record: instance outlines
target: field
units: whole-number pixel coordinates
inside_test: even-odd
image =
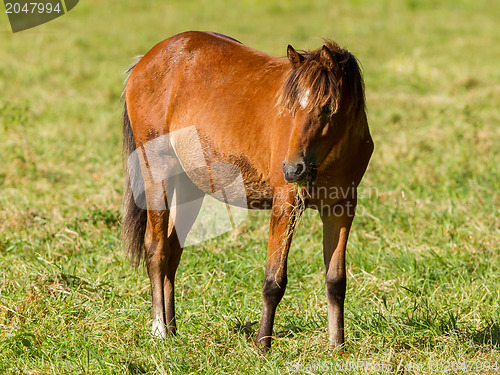
[[[484,0],[331,1],[180,1],[152,2],[83,0],[64,17],[32,29],[12,35],[6,14],[0,16],[0,242],[0,374],[185,374],[380,373],[468,373],[497,374],[500,370],[500,166],[500,53],[500,5]],[[120,216],[122,191],[121,128],[123,72],[134,56],[146,53],[154,44],[172,34],[191,29],[219,31],[276,56],[285,56],[287,43],[298,49],[319,48],[323,37],[332,38],[355,54],[363,65],[369,121],[376,148],[360,190],[360,206],[351,233],[347,255],[348,281],[346,303],[347,354],[339,355],[327,348],[326,315],[320,220],[312,211],[304,216],[290,252],[288,289],[276,315],[274,347],[264,356],[253,343],[256,326],[245,327],[243,323],[260,319],[269,212],[253,212],[237,230],[184,251],[177,277],[176,303],[179,335],[174,339],[159,342],[150,336],[151,306],[146,270],[130,266],[120,242]]]

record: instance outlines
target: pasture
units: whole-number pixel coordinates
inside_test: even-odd
[[[500,78],[498,45],[500,41],[500,6],[484,0],[434,1],[356,1],[350,2],[245,0],[237,3],[219,0],[148,2],[84,0],[63,17],[33,29],[12,35],[6,14],[0,16],[0,141],[0,374],[147,374],[324,373],[344,365],[342,373],[411,372],[497,374],[500,370],[500,167]],[[369,125],[376,147],[360,189],[358,210],[347,247],[346,354],[340,356],[328,348],[320,219],[312,211],[303,216],[290,250],[287,291],[276,312],[274,347],[264,356],[252,342],[258,325],[244,325],[260,319],[269,212],[255,210],[238,229],[184,251],[176,278],[177,338],[161,341],[152,338],[149,281],[143,266],[135,271],[126,258],[120,242],[120,215],[123,186],[121,158],[121,97],[125,70],[134,56],[143,54],[162,39],[185,30],[211,30],[223,33],[270,54],[285,57],[288,43],[300,50],[320,47],[323,37],[332,38],[356,55],[364,68]]]

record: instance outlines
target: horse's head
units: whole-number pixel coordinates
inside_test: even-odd
[[[292,117],[292,131],[287,153],[283,163],[283,172],[286,181],[290,183],[313,183],[317,176],[318,168],[334,148],[343,138],[348,128],[359,122],[366,122],[363,81],[356,59],[347,50],[339,48],[335,43],[326,41],[323,47],[317,50],[299,53],[288,45],[288,58],[292,67],[291,73],[283,85],[279,100],[280,104],[289,111]]]

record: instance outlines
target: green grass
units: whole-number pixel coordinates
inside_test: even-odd
[[[350,365],[362,360],[370,364],[439,366],[439,374],[455,362],[479,361],[492,363],[500,359],[500,271],[499,226],[500,74],[498,58],[500,6],[487,1],[355,1],[351,2],[307,1],[226,1],[109,2],[83,1],[67,15],[42,26],[12,35],[5,15],[0,17],[0,141],[0,374],[196,373],[211,374],[258,373],[291,373],[297,363],[305,373],[323,372],[317,364]],[[177,277],[178,338],[159,342],[150,336],[151,307],[147,274],[129,265],[119,242],[122,182],[120,141],[122,73],[136,55],[142,54],[167,36],[189,29],[220,31],[274,55],[284,56],[287,43],[299,49],[319,47],[323,36],[334,39],[357,55],[364,68],[369,120],[376,147],[361,190],[360,205],[348,245],[348,286],[346,308],[347,355],[339,356],[327,348],[326,299],[324,295],[320,221],[314,213],[307,213],[293,243],[289,263],[289,287],[278,309],[272,350],[264,356],[254,347],[252,330],[241,329],[241,323],[259,320],[266,249],[268,213],[254,211],[238,230],[185,251]],[[473,371],[458,369],[457,373],[499,373],[495,370],[479,371],[475,362]],[[406,373],[426,373],[415,366]]]

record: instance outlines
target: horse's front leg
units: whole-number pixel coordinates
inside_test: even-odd
[[[356,197],[342,201],[334,206],[324,207],[320,214],[323,224],[323,240],[324,260],[326,271],[326,277],[325,281],[328,309],[328,333],[330,345],[337,348],[340,352],[344,351],[344,304],[346,289],[346,278],[345,255],[346,246],[349,232],[354,215],[356,204]]]
[[[258,333],[256,339],[266,350],[270,347],[274,320],[276,309],[284,294],[287,282],[287,259],[293,233],[294,226],[294,222],[297,218],[296,210],[293,209],[294,198],[293,191],[275,197],[271,217],[265,277],[262,294],[263,304],[263,310]]]

